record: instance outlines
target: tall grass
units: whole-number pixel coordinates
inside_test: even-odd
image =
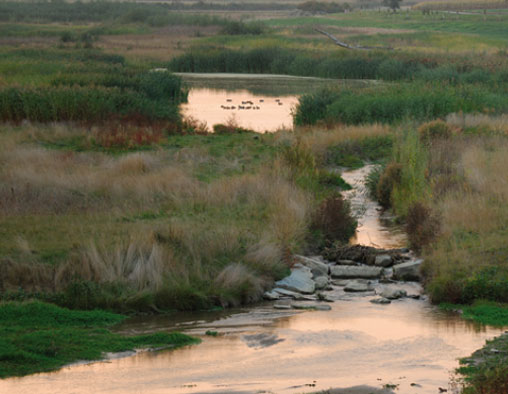
[[[299,50],[270,46],[262,41],[254,48],[237,50],[224,47],[197,46],[172,60],[169,65],[171,70],[181,72],[226,72],[283,74],[341,79],[350,79],[417,80],[431,81],[440,80],[451,82],[501,84],[507,80],[504,70],[505,60],[501,56],[495,61],[497,65],[492,68],[490,64],[478,62],[467,56],[451,57],[453,56],[419,55],[404,53],[390,53],[374,51],[362,52],[339,52],[331,54],[327,51],[309,50]]]
[[[299,149],[291,133],[254,139],[248,134],[193,136],[175,136],[175,145],[148,152],[117,154],[68,151],[67,145],[76,138],[86,138],[87,129],[70,129],[64,125],[46,126],[23,125],[16,127],[4,127],[0,152],[0,211],[3,217],[0,270],[0,287],[3,299],[20,299],[33,296],[71,307],[89,309],[97,307],[124,310],[202,309],[217,305],[228,306],[257,300],[270,283],[286,274],[292,255],[305,250],[313,213],[336,186],[320,185],[320,166],[313,157],[320,149],[315,141],[314,150]],[[328,236],[333,239],[337,234],[335,226]],[[212,178],[208,173],[210,167],[217,170]],[[231,143],[236,140],[239,149],[231,149]],[[365,133],[352,128],[351,135]],[[347,209],[342,209],[341,218],[348,215]],[[291,148],[295,155],[287,155]]]
[[[144,310],[205,308],[215,305],[233,305],[258,299],[268,283],[286,273],[282,255],[301,250],[314,197],[294,184],[283,168],[257,168],[255,173],[235,173],[204,182],[198,180],[195,174],[205,170],[208,165],[232,166],[237,159],[219,159],[200,149],[127,154],[116,157],[101,153],[78,153],[18,145],[27,135],[24,127],[4,134],[0,158],[2,162],[0,197],[0,209],[6,220],[10,241],[2,242],[1,287],[8,300],[20,287],[29,293],[40,292],[56,293],[54,301],[64,305],[87,309],[97,307]],[[56,140],[64,140],[69,133],[65,128],[54,131]],[[50,238],[44,229],[48,223],[57,223]],[[210,143],[214,144],[229,136],[208,136]],[[29,132],[34,140],[45,134],[33,129]]]
[[[404,84],[400,84],[371,87],[359,91],[347,90],[325,90],[321,92],[302,96],[294,114],[294,120],[296,125],[315,124],[319,122],[356,124],[377,122],[390,123],[408,118],[421,120],[430,119],[461,111],[466,113],[471,112],[494,111],[501,112],[506,110],[505,92],[465,85],[458,86],[430,84]]]
[[[400,141],[395,143],[394,157],[394,161],[399,164],[401,169],[399,182],[395,182],[391,195],[391,204],[397,214],[402,217],[406,216],[411,205],[417,202],[426,202],[430,197],[429,181],[426,176],[427,172],[427,152],[420,140],[418,134],[411,129],[403,132],[399,137]]]
[[[165,120],[173,122],[179,122],[179,114],[177,105],[186,98],[186,93],[182,90],[181,79],[164,72],[149,72],[142,74],[120,78],[112,76],[88,80],[77,86],[72,78],[58,79],[54,83],[60,86],[48,88],[8,87],[0,90],[0,120],[18,122],[25,120],[40,122],[75,121],[98,122],[114,117],[133,117],[138,116],[149,120]]]

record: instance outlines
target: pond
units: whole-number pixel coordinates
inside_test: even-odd
[[[298,98],[301,94],[313,92],[326,86],[363,85],[367,82],[359,81],[343,81],[304,77],[298,77],[279,75],[251,74],[203,74],[179,73],[189,90],[188,102],[181,105],[182,113],[186,116],[206,123],[208,130],[212,131],[213,125],[230,123],[262,133],[276,131],[280,129],[291,129],[293,125],[292,113],[298,102]]]

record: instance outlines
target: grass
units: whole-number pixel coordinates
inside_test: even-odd
[[[371,11],[359,12],[340,14],[324,17],[301,17],[285,19],[273,19],[268,22],[268,26],[279,27],[284,27],[314,25],[318,24],[322,25],[346,27],[362,27],[396,29],[407,29],[423,31],[435,31],[451,33],[463,33],[496,38],[501,38],[507,33],[503,15],[487,15],[487,22],[483,19],[483,15],[425,15],[419,12],[407,12],[391,13]]]
[[[482,112],[487,108],[495,112],[501,113],[506,110],[505,93],[501,90],[480,89],[476,86],[466,84],[457,86],[432,83],[420,83],[414,82],[410,84],[402,83],[367,87],[361,90],[329,89],[300,97],[295,113],[294,120],[296,125],[311,125],[321,122],[332,124],[337,122],[349,124],[374,123],[390,123],[399,122],[405,119],[425,120],[447,115],[456,112]]]
[[[482,324],[501,327],[508,326],[508,307],[502,304],[498,304],[491,302],[477,301],[471,305],[464,305],[448,304],[444,303],[439,306],[445,310],[461,310],[461,315],[464,319],[476,321]]]
[[[124,336],[112,332],[107,328],[125,319],[125,316],[102,311],[74,311],[41,302],[30,302],[20,303],[11,302],[0,304],[0,378],[25,375],[37,372],[51,371],[73,362],[84,360],[98,360],[103,358],[106,352],[118,352],[143,348],[171,348],[198,343],[198,340],[183,334],[162,332],[148,335]]]
[[[366,11],[311,17],[272,18],[257,26],[204,15],[171,13],[171,5],[92,3],[48,3],[37,5],[8,2],[2,4],[0,36],[0,105],[3,122],[0,126],[0,294],[2,301],[36,299],[81,310],[105,309],[133,313],[234,306],[256,301],[274,280],[287,275],[292,253],[317,252],[315,246],[329,244],[353,231],[346,206],[334,193],[349,186],[330,167],[358,167],[367,162],[386,164],[401,176],[387,183],[383,195],[402,218],[419,202],[440,218],[441,237],[424,248],[426,287],[434,301],[470,304],[479,299],[508,303],[506,181],[506,14],[464,15]],[[186,98],[179,80],[146,71],[170,65],[174,70],[278,73],[320,77],[378,80],[302,97],[295,115],[297,129],[262,135],[247,133],[205,135],[159,122],[179,123],[176,105]],[[159,334],[139,339],[115,336],[106,328],[121,318],[103,311],[81,316],[42,303],[20,304],[4,303],[8,324],[1,323],[0,353],[14,369],[9,374],[31,373],[31,365],[52,369],[78,358],[97,359],[102,352],[184,342]],[[421,121],[444,117],[454,134],[449,139],[420,140],[416,131]],[[316,24],[348,43],[392,47],[397,50],[345,51],[312,29]],[[466,308],[468,316],[495,322],[505,318],[490,306]],[[57,329],[43,316],[67,316]],[[380,173],[372,179],[371,189],[377,191],[376,179],[387,179]],[[31,312],[36,331],[23,319]],[[76,349],[72,344],[82,344],[88,351]]]
[[[99,147],[93,145],[93,130],[65,125],[25,125],[19,126],[3,126],[1,133],[2,185],[1,189],[3,222],[0,245],[4,273],[0,284],[6,300],[38,296],[66,306],[84,309],[99,307],[124,311],[145,311],[179,309],[205,309],[215,305],[227,306],[257,300],[269,283],[288,272],[282,256],[303,250],[312,212],[324,198],[335,190],[348,187],[338,175],[327,174],[320,166],[291,166],[283,156],[287,147],[294,144],[291,133],[267,134],[254,137],[251,133],[171,136],[156,142],[146,151]]]

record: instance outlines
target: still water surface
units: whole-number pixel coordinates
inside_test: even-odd
[[[279,75],[253,74],[226,74],[222,73],[212,74],[179,73],[189,91],[188,102],[180,106],[184,115],[206,123],[210,132],[214,124],[233,122],[242,127],[259,132],[271,132],[281,129],[291,129],[293,125],[292,112],[298,102],[298,97],[305,93],[314,92],[323,87],[362,86],[369,83],[365,81],[345,81],[305,77],[298,77]]]

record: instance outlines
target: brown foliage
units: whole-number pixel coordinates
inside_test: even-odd
[[[335,241],[346,242],[354,235],[357,223],[355,219],[351,215],[349,203],[343,199],[340,194],[334,194],[323,201],[314,215],[312,225],[312,229],[320,231],[324,238],[325,244],[330,245],[334,243]]]
[[[424,247],[430,244],[440,233],[440,219],[436,213],[432,212],[431,209],[420,202],[415,202],[409,207],[406,222],[406,229],[411,248],[419,252]]]

